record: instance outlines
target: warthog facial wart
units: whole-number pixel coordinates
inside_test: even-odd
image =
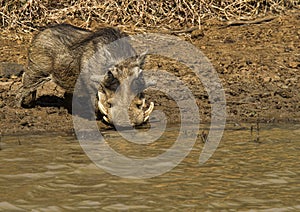
[[[149,108],[146,107],[146,100],[143,92],[148,86],[144,79],[142,67],[145,60],[146,52],[138,56],[129,42],[128,36],[117,29],[109,27],[105,28],[101,28],[94,32],[66,24],[61,24],[44,29],[38,33],[33,39],[29,48],[28,55],[28,64],[22,78],[23,84],[17,96],[17,102],[18,106],[29,107],[33,107],[36,99],[36,90],[46,82],[51,80],[61,87],[65,90],[65,96],[72,96],[76,82],[80,84],[82,93],[79,95],[90,96],[91,103],[95,105],[97,114],[108,124],[123,126],[135,126],[145,123],[149,118],[154,106],[153,102],[149,103]],[[81,72],[85,72],[79,83],[78,79]]]

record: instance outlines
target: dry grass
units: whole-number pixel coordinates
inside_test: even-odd
[[[90,28],[93,23],[108,25],[142,28],[170,28],[175,29],[186,28],[199,25],[204,21],[211,18],[216,18],[222,21],[237,19],[249,19],[264,16],[268,14],[274,14],[282,13],[290,9],[299,9],[300,0],[229,0],[225,1],[215,0],[136,0],[92,0],[88,1],[82,0],[63,0],[59,1],[43,0],[16,0],[12,1],[6,0],[1,0],[0,9],[0,17],[1,22],[0,26],[2,30],[10,30],[14,29],[27,32],[35,30],[40,27],[45,25],[65,22],[80,21],[82,27]]]

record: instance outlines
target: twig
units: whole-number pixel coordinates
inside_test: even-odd
[[[256,128],[257,133],[256,136],[256,140],[254,141],[259,142],[260,138],[260,134],[259,136],[260,130],[259,119],[257,119]]]
[[[250,129],[251,141],[253,141],[259,143],[260,143],[260,124],[259,115],[256,122],[256,127],[255,125],[251,125]],[[255,128],[256,134],[255,140],[253,137],[253,132]]]
[[[276,16],[267,16],[269,17],[265,17],[253,20],[237,20],[229,21],[227,22],[225,27],[233,26],[246,25],[255,24],[259,24],[261,23],[270,21],[278,17]]]
[[[207,133],[206,135],[205,131],[201,131],[203,132],[200,134],[202,142],[205,143],[207,142]]]
[[[176,34],[185,33],[189,33],[195,30],[199,29],[199,26],[194,26],[196,27],[193,27],[181,30],[174,31],[170,30],[166,31],[162,31],[162,33],[167,34]]]
[[[276,18],[278,16],[269,16],[271,17],[266,17],[258,19],[252,20],[240,20],[228,21],[224,27],[234,26],[243,25],[258,24],[264,22],[270,21]],[[170,34],[188,33],[189,33],[198,29],[200,29],[200,27],[198,26],[194,26],[196,27],[193,27],[181,30],[173,31],[172,30],[168,31],[164,31],[161,33]]]

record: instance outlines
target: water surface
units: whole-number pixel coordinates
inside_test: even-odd
[[[78,210],[82,211],[105,210],[131,210],[155,211],[178,210],[220,211],[241,210],[270,211],[300,211],[300,172],[299,151],[300,125],[263,125],[259,132],[259,142],[256,141],[256,131],[251,138],[250,126],[246,125],[238,130],[233,125],[228,127],[220,144],[214,155],[203,165],[198,164],[199,155],[203,146],[203,141],[199,138],[190,154],[174,169],[160,176],[148,179],[127,179],[112,175],[100,169],[87,157],[74,136],[45,135],[33,136],[2,136],[0,155],[1,164],[0,169],[0,211],[55,211]],[[131,144],[120,137],[116,131],[105,131],[103,134],[110,146],[120,153],[132,157],[152,157],[163,152],[172,145],[178,134],[178,126],[171,126],[157,142],[148,146],[135,144]],[[207,132],[205,126],[201,126],[201,131]]]

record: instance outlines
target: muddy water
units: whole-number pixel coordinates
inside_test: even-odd
[[[81,148],[77,140],[72,136],[63,136],[53,135],[2,137],[0,155],[0,211],[61,211],[78,210],[83,211],[106,210],[145,210],[152,211],[181,210],[218,211],[222,209],[266,211],[300,211],[300,162],[299,158],[300,142],[300,125],[268,126],[261,126],[259,133],[259,142],[254,141],[256,137],[255,130],[251,138],[249,126],[238,130],[233,126],[229,126],[217,150],[207,163],[198,166],[198,159],[203,143],[200,138],[190,153],[176,168],[160,176],[149,179],[126,179],[111,175],[100,169],[90,161]],[[178,126],[171,126],[156,144],[139,150],[122,140],[115,131],[107,131],[103,133],[109,144],[122,154],[147,156],[149,150],[153,156],[160,153],[170,146],[178,134]],[[204,125],[201,130],[206,130]]]

